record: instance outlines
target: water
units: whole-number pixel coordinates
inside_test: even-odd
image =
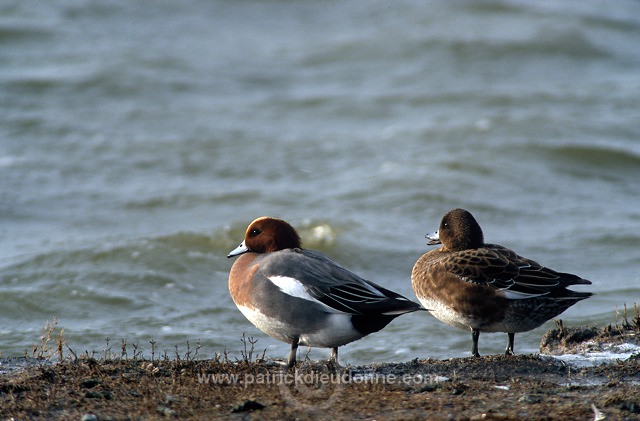
[[[486,241],[504,244],[553,268],[591,278],[595,295],[561,315],[566,325],[611,323],[617,310],[640,300],[640,6],[637,2],[407,1],[394,2],[228,1],[60,1],[49,4],[21,0],[3,2],[0,11],[0,350],[4,357],[30,353],[47,321],[57,316],[68,344],[76,353],[105,349],[107,336],[115,352],[122,338],[148,352],[152,337],[160,350],[201,343],[204,356],[227,350],[231,356],[240,356],[242,333],[258,339],[256,346],[272,357],[285,357],[289,348],[257,331],[234,306],[226,288],[231,261],[224,256],[241,241],[246,225],[257,216],[270,215],[286,219],[299,229],[306,247],[321,250],[360,275],[411,297],[410,272],[414,262],[427,248],[424,234],[436,228],[443,213],[456,206],[471,210],[484,228]],[[424,313],[400,317],[383,331],[341,348],[341,361],[351,363],[469,356],[471,334],[446,326]],[[516,337],[516,353],[534,352],[549,324]],[[483,334],[479,351],[484,354],[503,352],[507,334]],[[326,359],[329,350],[317,350],[310,357]]]

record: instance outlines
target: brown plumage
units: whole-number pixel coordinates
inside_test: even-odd
[[[577,302],[591,296],[589,292],[578,292],[567,289],[567,286],[592,283],[575,275],[555,271],[522,256],[503,246],[484,243],[482,230],[472,214],[463,209],[453,209],[443,217],[438,231],[428,235],[429,245],[442,244],[440,248],[428,252],[421,256],[415,264],[412,273],[412,284],[415,294],[425,307],[431,309],[432,314],[440,320],[452,326],[472,330],[472,354],[479,357],[478,340],[480,332],[507,332],[510,339],[505,353],[512,354],[515,333],[533,329],[561,313]]]

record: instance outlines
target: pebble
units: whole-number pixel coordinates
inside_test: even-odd
[[[518,400],[518,402],[532,404],[539,403],[542,401],[542,397],[538,395],[526,394],[521,396]]]

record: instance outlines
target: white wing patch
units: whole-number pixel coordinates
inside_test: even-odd
[[[349,314],[331,307],[318,300],[309,294],[301,282],[295,278],[283,276],[272,276],[267,278],[284,293],[290,296],[300,298],[320,305],[330,313],[341,314]]]
[[[504,294],[504,297],[511,300],[526,299],[546,295],[544,294],[548,294],[545,292],[537,294],[519,292],[510,290],[508,289],[501,289],[503,290],[499,290]]]
[[[320,301],[317,300],[308,293],[300,281],[296,279],[291,277],[281,276],[272,276],[267,278],[280,289],[284,293],[291,296],[303,299],[317,303]]]

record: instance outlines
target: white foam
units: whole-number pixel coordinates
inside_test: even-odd
[[[575,354],[551,355],[545,355],[545,356],[557,359],[577,368],[592,367],[601,365],[614,363],[618,361],[624,361],[630,358],[632,355],[640,353],[640,346],[635,344],[626,343],[620,344],[603,344],[600,349],[596,351],[586,351]]]

